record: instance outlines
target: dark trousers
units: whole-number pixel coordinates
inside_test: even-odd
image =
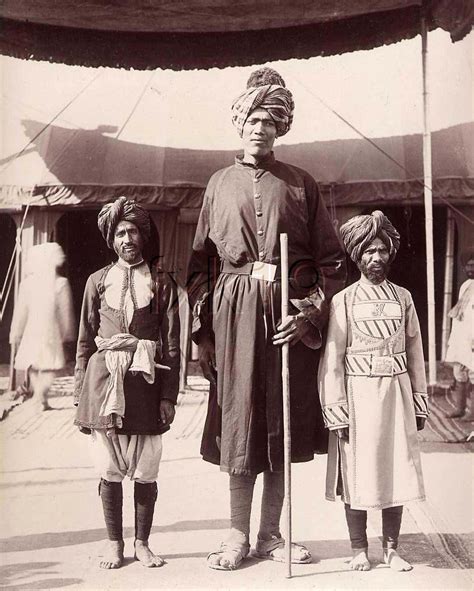
[[[367,532],[367,511],[352,509],[349,504],[345,504],[345,511],[351,545],[352,549],[367,549],[368,545]],[[403,510],[403,506],[396,506],[388,508],[382,510],[382,522],[383,544],[383,549],[396,549],[398,545],[398,540],[400,529]]]

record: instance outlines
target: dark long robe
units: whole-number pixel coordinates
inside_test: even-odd
[[[303,340],[290,347],[292,462],[310,461],[316,452],[327,451],[327,435],[323,423],[317,388],[317,371],[322,334],[327,320],[329,298],[343,287],[345,278],[345,256],[315,181],[309,174],[298,168],[275,160],[272,153],[256,166],[245,164],[238,156],[234,165],[216,172],[209,181],[197,228],[189,270],[188,292],[193,312],[193,338],[197,343],[205,334],[216,341],[217,389],[211,387],[207,417],[202,440],[201,452],[205,460],[221,465],[221,470],[235,474],[253,474],[269,469],[276,471],[283,469],[283,440],[281,348],[271,342],[281,315],[280,251],[279,234],[287,232],[289,245],[291,313],[303,312],[312,328]],[[277,278],[273,282],[253,278],[248,274],[249,264],[257,261],[277,265]]]

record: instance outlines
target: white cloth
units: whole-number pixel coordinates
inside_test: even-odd
[[[360,281],[335,295],[331,303],[330,316],[325,350],[320,362],[319,375],[321,403],[326,423],[330,430],[349,424],[349,443],[339,440],[334,430],[330,431],[326,486],[326,498],[334,501],[339,474],[342,474],[343,501],[355,509],[381,509],[425,498],[415,416],[427,415],[426,381],[420,329],[412,298],[408,291],[387,281],[374,287]],[[406,352],[407,371],[394,375],[380,377],[363,375],[348,375],[345,371],[345,359],[347,354],[389,359],[401,352]]]
[[[162,451],[162,440],[161,435],[136,435],[114,434],[108,438],[104,430],[92,430],[90,441],[90,451],[98,476],[111,482],[121,482],[127,475],[131,480],[143,483],[148,483],[157,481]]]
[[[75,332],[72,298],[71,290],[67,278],[57,276],[52,282],[50,287],[42,286],[40,277],[36,274],[31,274],[24,279],[20,286],[18,301],[15,308],[10,333],[10,343],[20,343],[15,358],[15,369],[24,370],[31,366],[39,370],[59,370],[65,366],[65,360],[63,342],[74,340]]]
[[[135,373],[142,373],[144,379],[151,384],[155,381],[155,364],[156,342],[145,339],[141,340],[128,333],[120,333],[108,339],[96,337],[95,342],[99,351],[105,350],[105,360],[107,369],[110,375],[107,385],[106,393],[99,414],[104,417],[114,413],[122,420],[125,414],[124,376],[127,371],[131,371]],[[117,421],[117,426],[121,428],[121,420]]]
[[[108,272],[105,278],[104,283],[105,292],[104,293],[106,302],[112,309],[124,309],[127,323],[127,330],[132,318],[135,309],[145,307],[149,305],[153,297],[152,282],[152,278],[150,270],[147,264],[143,261],[133,265],[128,264],[120,259]]]
[[[453,309],[458,311],[452,321],[452,326],[445,359],[446,362],[453,363],[458,362],[470,370],[474,372],[474,355],[473,348],[474,326],[474,316],[473,312],[474,300],[474,279],[467,279],[461,286],[459,294],[458,303]],[[459,304],[463,299],[468,299],[461,308]]]

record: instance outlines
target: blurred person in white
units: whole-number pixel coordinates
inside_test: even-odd
[[[65,366],[66,362],[64,347],[65,342],[74,340],[76,335],[71,290],[67,279],[59,275],[58,271],[65,261],[65,255],[60,245],[53,242],[33,246],[28,252],[25,277],[20,285],[18,300],[15,306],[10,333],[10,343],[15,346],[16,353],[14,365],[15,369],[28,372],[36,402],[43,411],[52,409],[48,401],[48,393],[54,379]]]
[[[474,247],[462,254],[461,259],[467,278],[463,283],[460,288],[458,301],[448,314],[452,319],[452,324],[445,361],[453,366],[454,385],[452,389],[452,397],[455,408],[445,415],[452,418],[460,418],[465,421],[474,421],[474,402],[473,398],[474,370],[473,335],[474,330],[473,317],[474,293]]]

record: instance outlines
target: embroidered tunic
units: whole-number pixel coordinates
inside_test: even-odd
[[[130,266],[121,261],[104,268],[91,275],[86,284],[81,315],[75,374],[75,393],[78,406],[75,423],[84,430],[110,428],[116,426],[112,416],[104,417],[100,415],[100,410],[105,399],[110,375],[106,363],[106,350],[98,350],[94,337],[108,339],[120,333],[129,333],[138,338],[157,342],[155,361],[170,367],[170,371],[157,371],[154,383],[149,383],[139,374],[126,373],[124,379],[125,413],[122,427],[116,433],[153,435],[161,433],[169,428],[162,429],[160,419],[160,401],[163,397],[176,403],[179,384],[180,351],[179,338],[180,330],[176,287],[169,275],[155,268],[151,270],[146,262]]]
[[[244,163],[238,156],[234,165],[216,172],[208,183],[194,242],[188,291],[194,315],[193,331],[196,342],[206,333],[215,339],[217,370],[217,390],[211,386],[208,412],[201,449],[204,459],[220,465],[221,470],[238,475],[283,469],[281,366],[281,348],[273,345],[272,339],[281,316],[281,299],[279,273],[280,256],[279,233],[286,232],[288,236],[291,277],[290,286],[291,312],[303,311],[312,327],[305,339],[290,347],[290,367],[292,458],[295,462],[312,460],[315,451],[326,452],[327,442],[317,391],[316,374],[322,330],[326,324],[328,308],[326,301],[342,286],[345,279],[345,257],[316,183],[305,171],[278,161],[271,154],[256,166]],[[251,277],[249,268],[256,262],[276,265],[275,282]],[[220,272],[216,283],[209,277],[214,265]]]
[[[409,501],[425,499],[415,416],[426,417],[428,413],[424,362],[419,324],[411,295],[408,291],[387,281],[377,286],[361,280],[335,295],[332,301],[326,346],[319,368],[320,396],[326,425],[330,431],[326,491],[326,499],[335,500],[336,492],[354,509],[379,509],[403,504]],[[338,439],[333,429],[349,426],[349,442]]]

